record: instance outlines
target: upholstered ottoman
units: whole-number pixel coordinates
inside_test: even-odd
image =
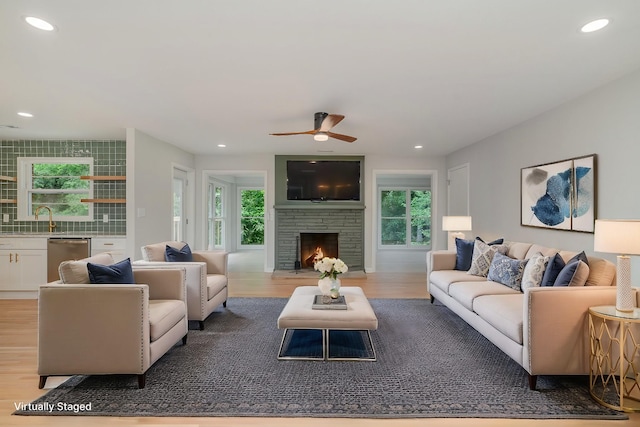
[[[278,355],[279,359],[320,360],[364,360],[375,361],[376,357],[370,332],[378,328],[378,320],[361,287],[342,287],[339,293],[345,297],[347,309],[312,309],[315,296],[321,294],[317,286],[302,286],[296,288],[281,313],[277,321],[278,329],[285,329]],[[292,355],[286,352],[295,338],[295,331],[316,330],[317,338],[321,340],[321,354],[298,354]],[[308,340],[310,349],[315,346],[313,333],[306,333],[302,340]],[[341,346],[341,351],[337,353],[331,351],[332,344],[336,348]],[[304,347],[306,342],[302,341],[297,344]],[[353,345],[354,348],[347,348]],[[362,348],[355,348],[362,345]]]

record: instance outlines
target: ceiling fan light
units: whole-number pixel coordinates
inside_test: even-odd
[[[329,137],[328,137],[327,133],[323,132],[319,132],[314,135],[314,140],[317,141],[327,141]]]

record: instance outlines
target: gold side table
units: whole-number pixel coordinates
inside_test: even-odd
[[[633,312],[623,312],[616,310],[615,306],[598,306],[589,308],[590,364],[589,387],[591,396],[602,405],[617,410],[628,412],[640,411],[640,308],[636,308]]]

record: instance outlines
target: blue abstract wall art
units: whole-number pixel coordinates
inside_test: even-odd
[[[540,165],[522,169],[521,182],[521,225],[580,231],[593,232],[595,213],[594,177],[595,173],[595,155],[587,156],[544,165]]]

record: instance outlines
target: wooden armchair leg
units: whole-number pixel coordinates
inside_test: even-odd
[[[46,376],[40,376],[39,381],[38,389],[43,389],[46,383],[48,377]]]
[[[529,386],[530,390],[536,390],[537,380],[537,375],[533,375],[529,374],[528,376],[529,380]]]
[[[142,373],[144,374],[140,374],[136,377],[138,377],[138,388],[140,389],[145,388],[146,382],[146,373]]]

